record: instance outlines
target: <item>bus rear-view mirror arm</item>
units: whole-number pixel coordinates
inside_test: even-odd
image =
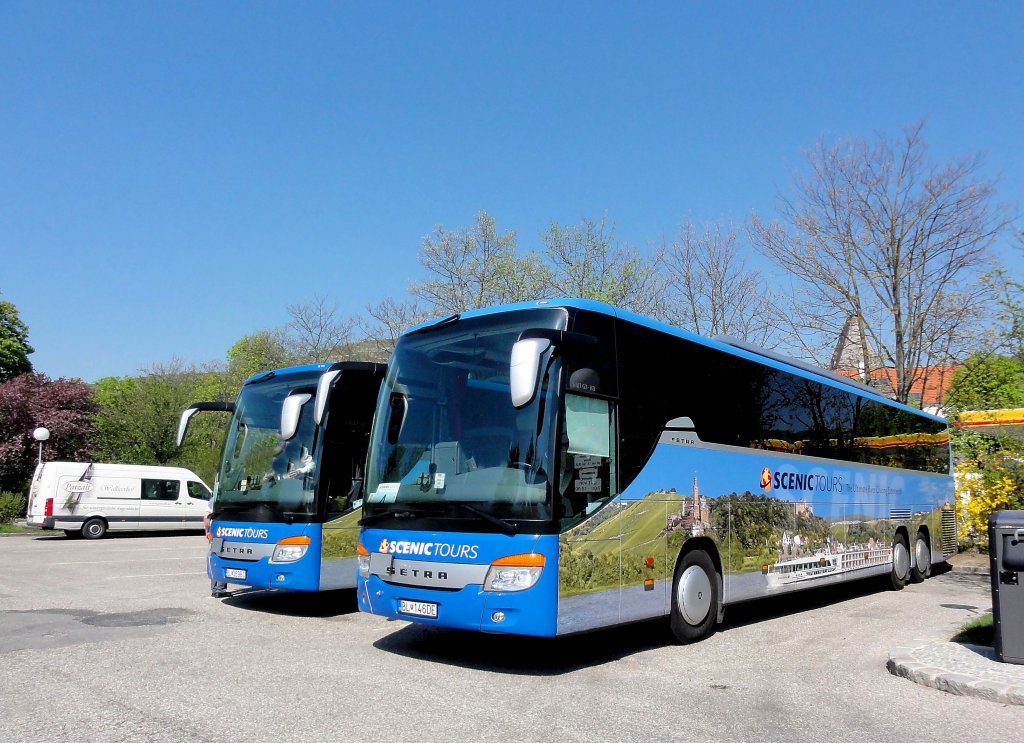
[[[196,413],[205,411],[230,412],[234,412],[234,403],[230,402],[199,402],[191,404],[182,414],[180,418],[176,436],[176,446],[180,447],[187,432],[188,426],[191,419]]]

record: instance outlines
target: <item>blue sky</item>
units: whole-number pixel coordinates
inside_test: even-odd
[[[173,357],[196,362],[219,360],[241,335],[286,322],[285,306],[322,295],[352,314],[387,296],[400,297],[421,274],[416,258],[422,238],[438,224],[457,230],[484,209],[526,249],[537,248],[545,226],[607,215],[620,239],[645,247],[673,234],[683,220],[743,222],[752,210],[771,215],[777,193],[787,191],[804,149],[821,136],[890,134],[927,116],[926,138],[936,159],[987,152],[987,175],[1000,178],[1000,201],[1024,206],[1024,5],[1017,3],[563,3],[328,3],[306,2],[88,3],[0,0],[0,290],[29,326],[35,368],[52,376],[119,377]]]

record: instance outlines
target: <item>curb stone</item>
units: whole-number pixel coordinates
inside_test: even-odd
[[[958,643],[915,640],[910,643],[896,648],[890,652],[887,668],[891,674],[952,694],[977,697],[1003,704],[1024,705],[1024,666],[996,661],[993,648]]]

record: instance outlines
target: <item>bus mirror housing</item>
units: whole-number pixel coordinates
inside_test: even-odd
[[[387,431],[387,441],[389,445],[393,445],[397,444],[405,419],[408,408],[408,403],[405,395],[400,392],[396,392],[391,395],[389,402],[390,408]]]
[[[303,392],[301,393],[291,393],[285,399],[282,406],[281,419],[281,436],[283,441],[289,441],[296,435],[298,428],[302,407],[313,397],[310,393]]]
[[[234,403],[228,402],[201,402],[190,405],[181,415],[176,436],[176,445],[180,447],[187,432],[188,426],[191,419],[197,412],[206,411],[234,412]]]
[[[328,397],[332,386],[337,377],[341,375],[341,370],[334,370],[325,373],[321,376],[317,386],[314,407],[314,421],[317,426],[321,425],[326,411]]]
[[[528,404],[533,398],[536,393],[541,358],[544,353],[551,345],[550,339],[542,338],[523,338],[515,342],[512,350],[510,360],[510,388],[512,404],[516,408],[520,408]]]
[[[189,422],[194,415],[200,411],[194,407],[190,407],[181,414],[176,436],[176,446],[180,447],[186,434]]]

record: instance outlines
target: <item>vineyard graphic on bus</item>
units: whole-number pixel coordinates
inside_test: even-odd
[[[915,508],[904,506],[904,480],[918,477],[910,473],[879,482],[845,469],[838,474],[819,467],[803,474],[791,466],[755,468],[748,480],[750,488],[723,488],[751,470],[747,456],[704,451],[700,464],[679,448],[659,447],[641,480],[594,515],[563,534],[560,540],[559,594],[564,599],[584,593],[636,586],[652,592],[659,583],[670,584],[677,556],[687,539],[710,538],[720,558],[726,596],[745,598],[814,585],[841,577],[856,577],[859,570],[892,564],[892,541],[899,524],[926,524],[934,535],[942,532],[942,508]],[[667,483],[681,479],[664,471],[681,472],[689,465],[702,465],[702,473],[690,468],[688,488],[667,487],[638,489],[655,478]],[[717,486],[713,492],[702,486],[702,475]],[[708,468],[709,460],[719,460],[720,466]]]

